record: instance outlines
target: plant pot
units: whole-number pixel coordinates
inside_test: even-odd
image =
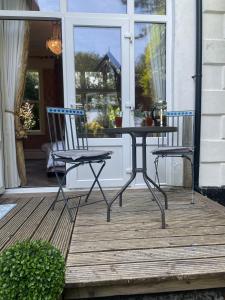
[[[120,116],[116,116],[115,119],[115,126],[118,127],[122,127],[122,117]]]
[[[143,122],[143,118],[139,117],[135,117],[134,119],[134,123],[135,127],[141,127]]]
[[[148,117],[145,118],[145,125],[148,126],[152,126],[153,124],[153,119],[152,118],[148,116]]]

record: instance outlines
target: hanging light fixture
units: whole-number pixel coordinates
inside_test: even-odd
[[[52,24],[52,31],[53,29],[52,37],[46,41],[46,45],[47,49],[48,49],[54,54],[58,56],[62,53],[62,47],[61,34],[60,23],[56,22]]]

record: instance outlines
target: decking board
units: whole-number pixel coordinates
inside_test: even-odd
[[[112,208],[111,223],[106,223],[106,206],[100,203],[80,208],[77,216],[67,260],[65,299],[91,298],[105,296],[163,292],[220,287],[225,287],[225,208],[218,204],[196,193],[194,205],[190,203],[192,194],[186,190],[168,192],[169,208],[166,212],[167,229],[161,229],[161,217],[156,203],[152,202],[146,190],[127,191],[124,195],[123,207],[119,207],[117,202]]]
[[[63,202],[57,203],[55,209],[50,210],[55,194],[37,194],[24,197],[9,195],[1,197],[1,203],[17,203],[16,207],[9,212],[0,222],[0,251],[20,240],[29,239],[41,239],[49,241],[59,249],[66,258],[66,283],[64,299],[92,298],[106,296],[169,292],[185,290],[225,287],[225,208],[201,195],[195,194],[195,205],[190,204],[192,193],[188,190],[176,190],[168,191],[169,208],[166,214],[167,229],[161,229],[161,218],[156,203],[151,201],[147,190],[135,190],[127,191],[124,195],[123,207],[119,207],[118,202],[113,205],[110,224],[106,222],[106,206],[104,202],[100,202],[74,210],[76,217],[76,223],[71,223]],[[94,192],[90,200],[90,204],[100,199],[100,193]],[[107,198],[112,198],[116,191],[107,191]]]
[[[18,195],[14,195],[6,197],[2,196],[3,203],[17,203],[16,207],[9,212],[4,218],[0,220],[0,251],[2,251],[19,240],[20,241],[27,239],[36,240],[46,240],[51,242],[58,248],[59,248],[64,256],[67,254],[74,224],[68,221],[68,217],[65,211],[64,203],[62,202],[57,203],[54,210],[50,210],[55,196],[51,194],[32,194],[28,196],[20,198]],[[68,234],[63,234],[64,230]]]

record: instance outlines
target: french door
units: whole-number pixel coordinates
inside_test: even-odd
[[[130,159],[131,153],[130,140],[128,136],[108,136],[100,134],[100,129],[105,128],[114,127],[116,120],[122,121],[123,126],[129,126],[131,117],[129,60],[130,56],[130,49],[129,45],[130,41],[127,37],[129,30],[129,22],[126,20],[110,20],[106,18],[97,19],[91,18],[82,19],[71,17],[66,20],[65,28],[66,36],[65,40],[66,48],[66,76],[67,92],[65,106],[70,107],[76,104],[82,104],[85,108],[87,112],[89,139],[89,146],[93,149],[112,150],[112,159],[108,161],[101,176],[101,184],[106,187],[111,187],[120,186],[126,182],[130,173]],[[84,166],[77,169],[75,174],[71,172],[67,179],[67,187],[69,188],[90,186],[92,175],[88,166]]]

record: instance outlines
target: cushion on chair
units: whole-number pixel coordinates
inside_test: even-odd
[[[91,159],[105,158],[112,154],[112,152],[111,151],[93,150],[68,150],[66,151],[54,151],[54,155],[60,158],[66,159],[70,159],[74,161],[76,161],[82,159],[86,159],[90,160]]]
[[[193,149],[190,147],[162,147],[160,148],[154,149],[152,152],[153,155],[180,155],[191,154],[193,153]]]

